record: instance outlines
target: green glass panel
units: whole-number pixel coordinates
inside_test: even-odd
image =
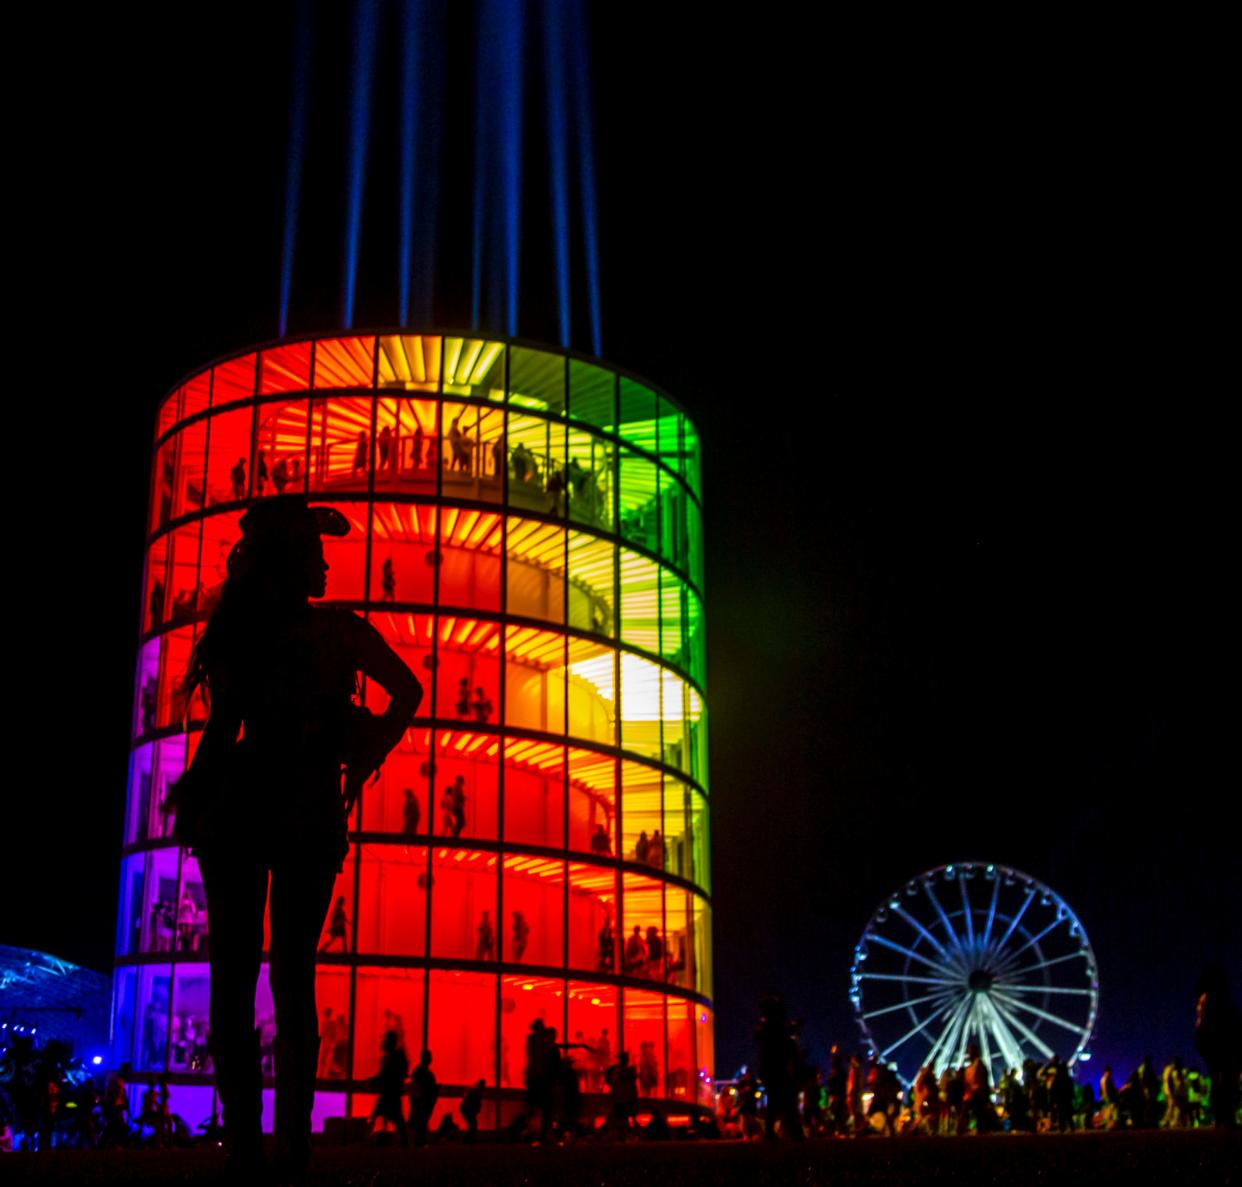
[[[659,543],[657,467],[651,461],[623,448],[620,452],[619,504],[618,508],[620,533],[623,537],[654,552],[658,550]]]
[[[575,360],[570,360],[570,384],[569,415],[574,419],[611,431],[616,423],[616,378],[613,373],[602,368]]]
[[[565,357],[544,352],[512,347],[510,353],[508,398],[511,405],[524,409],[557,415],[563,414],[565,405]]]
[[[672,476],[667,471],[658,470],[658,482],[660,501],[661,525],[659,534],[661,556],[683,573],[690,572],[687,508],[690,499],[680,479]]]
[[[711,892],[710,860],[709,813],[706,798],[695,790],[687,788],[688,799],[687,804],[691,845],[691,869],[688,876],[707,893]]]
[[[690,487],[698,497],[702,499],[701,470],[701,458],[699,438],[694,427],[687,418],[683,423],[683,466],[682,471]]]
[[[705,621],[701,599],[691,590],[686,589],[685,593],[683,630],[686,637],[686,650],[688,654],[690,674],[698,681],[701,686],[706,686],[706,648]]]
[[[568,461],[565,475],[566,495],[570,517],[575,521],[605,530],[611,530],[613,507],[613,477],[615,469],[615,446],[607,440],[582,430],[570,428],[568,432]]]
[[[686,601],[688,592],[682,581],[666,568],[660,570],[660,654],[667,660],[684,668],[689,669],[686,654]]]
[[[689,574],[692,580],[701,591],[704,586],[703,539],[702,514],[697,504],[687,498],[685,507],[689,560]]]
[[[622,376],[619,383],[620,421],[618,432],[622,439],[654,454],[657,449],[657,397],[653,391]]]
[[[512,507],[549,514],[563,514],[565,505],[565,425],[561,422],[509,410],[506,434],[506,455],[509,472],[508,498]]]
[[[680,473],[682,459],[681,430],[682,414],[670,401],[660,395],[657,399],[657,446],[659,458],[676,473]]]

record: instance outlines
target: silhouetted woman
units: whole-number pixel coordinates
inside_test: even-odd
[[[308,599],[324,596],[327,570],[320,534],[346,535],[349,521],[333,508],[308,506],[303,496],[285,494],[253,507],[240,518],[242,536],[230,554],[221,598],[190,658],[185,685],[186,702],[200,688],[208,699],[209,717],[191,766],[176,788],[177,836],[199,859],[207,901],[211,982],[210,1045],[232,1163],[243,1168],[261,1161],[261,1064],[253,1009],[270,872],[270,978],[276,1017],[275,1061],[277,1153],[292,1178],[303,1174],[310,1155],[309,1132],[319,1045],[314,983],[316,948],[338,873],[347,853],[346,818],[366,778],[376,770],[407,728],[422,697],[422,686],[372,626],[349,612],[312,607]],[[375,716],[353,703],[359,671],[379,683],[391,696],[385,714]]]

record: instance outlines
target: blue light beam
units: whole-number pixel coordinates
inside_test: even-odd
[[[567,152],[568,124],[566,102],[565,61],[567,50],[562,14],[562,0],[546,0],[544,7],[544,39],[549,157],[552,207],[553,244],[560,345],[568,349],[571,344],[570,245]]]
[[[312,24],[313,8],[310,0],[302,0],[298,8],[296,21],[290,113],[281,258],[281,272],[278,326],[278,336],[282,338],[287,334],[297,230],[300,207],[312,49]]]
[[[420,69],[420,38],[424,35],[421,0],[405,0],[402,10],[402,37],[400,155],[399,293],[400,325],[408,325],[411,290],[415,225],[415,180],[419,126],[418,115],[422,104],[421,85],[423,73]]]
[[[356,0],[349,145],[348,150],[343,310],[342,319],[344,328],[352,329],[354,318],[361,225],[373,82],[378,9],[377,0]]]
[[[575,105],[575,126],[578,152],[580,197],[582,206],[584,251],[587,276],[587,290],[593,352],[598,358],[602,354],[599,266],[596,216],[596,201],[589,75],[587,64],[589,49],[584,0],[570,0],[568,10],[570,14],[571,72]]]

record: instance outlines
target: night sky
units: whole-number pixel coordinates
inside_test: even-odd
[[[1236,802],[1236,433],[1224,428],[1238,386],[1223,249],[1226,221],[1216,83],[1175,29],[997,28],[801,26],[803,9],[759,8],[744,22],[708,24],[687,6],[624,4],[592,12],[604,356],[670,390],[699,426],[704,444],[718,1071],[728,1075],[748,1054],[760,994],[777,991],[802,1018],[812,1056],[856,1036],[846,995],[851,951],[872,909],[920,870],[975,858],[1018,867],[1054,887],[1079,914],[1097,952],[1102,989],[1095,1055],[1126,1073],[1144,1055],[1191,1054],[1194,982],[1208,960],[1225,960],[1239,992],[1239,840],[1225,807]],[[112,952],[153,416],[160,397],[190,368],[276,333],[294,8],[255,4],[87,9],[13,38],[37,68],[13,119],[19,130],[8,181],[8,343],[9,571],[10,765],[0,880],[0,939],[108,970]],[[333,6],[320,14],[291,332],[339,324],[349,21]],[[468,325],[472,101],[470,3],[450,18],[436,324]],[[395,24],[385,17],[375,97],[357,325],[396,322]],[[555,341],[542,92],[532,61],[525,162],[521,336]],[[583,285],[576,271],[575,346],[588,348]]]

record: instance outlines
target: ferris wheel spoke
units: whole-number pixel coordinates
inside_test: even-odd
[[[1063,920],[1055,919],[1035,935],[1030,937],[1023,946],[1006,955],[1007,961],[1011,961],[1036,944],[1060,924]]]
[[[980,946],[982,951],[986,953],[989,946],[997,908],[1001,881],[999,876],[994,879],[991,901],[986,921],[985,930]]]
[[[962,897],[966,935],[966,944],[967,950],[973,953],[974,949],[974,936],[972,910],[968,894],[967,880],[964,873],[960,873],[958,879]]]
[[[1020,1020],[1017,1016],[1013,1014],[992,996],[991,1003],[998,1015],[1002,1017],[1025,1037],[1030,1044],[1046,1059],[1053,1055],[1052,1049]]]
[[[861,973],[858,978],[863,979],[882,981],[905,982],[945,986],[951,988],[960,987],[961,983],[958,979],[923,977],[912,975],[892,974]]]
[[[932,994],[911,999],[873,1011],[865,1012],[861,1015],[864,1020],[868,1020],[925,1003],[942,999],[944,994]]]
[[[881,1059],[887,1059],[891,1054],[917,1035],[921,1033],[938,1018],[953,1008],[951,1003],[936,1007],[925,1020],[914,1027],[879,1054]]]
[[[950,943],[955,951],[960,953],[962,946],[960,938],[954,930],[947,915],[935,894],[930,881],[924,881],[923,887],[943,925],[949,938]]]
[[[1085,988],[1011,984],[1004,981],[997,981],[995,988],[1001,992],[1008,993],[1018,992],[1023,993],[1036,993],[1065,994],[1092,997],[1095,991]]]
[[[990,1018],[985,1023],[985,1000],[976,995],[975,1011],[981,1047],[981,1051],[990,1079],[992,1074],[992,1054],[989,1040],[990,1024]]]
[[[911,949],[896,943],[886,938],[873,933],[866,937],[868,942],[874,942],[904,955],[911,959],[916,960],[943,975],[951,976],[955,970],[918,953]]]
[[[1008,927],[1003,936],[995,946],[995,951],[998,955],[1003,950],[1010,937],[1019,925],[1035,894],[1034,889],[1027,889],[1026,898],[1016,914],[1010,922]]]
[[[1019,1009],[1082,1036],[1083,1031],[1082,1025],[1068,1020],[1025,1002],[1008,996],[1006,992],[993,990],[993,996],[1004,1002],[1015,1009]]]
[[[957,1044],[957,1054],[955,1065],[960,1067],[964,1061],[970,1041],[970,1036],[972,1027],[978,1032],[978,994],[972,994],[969,1003],[969,1008],[963,1024]]]
[[[990,1016],[991,1027],[1005,1059],[1009,1066],[1016,1070],[1021,1068],[1023,1061],[1021,1045],[1006,1024],[995,1004],[989,997],[986,1001],[986,1008]]]
[[[899,907],[895,909],[899,916],[909,924],[923,937],[947,960],[953,959],[951,953],[916,919],[903,908]]]
[[[1077,959],[1087,959],[1088,955],[1084,950],[1057,957],[1046,959],[1034,964],[1015,969],[1007,969],[1004,976],[1018,976],[1033,972],[1065,962]]]
[[[943,1069],[945,1062],[938,1062],[951,1047],[951,1038],[960,1019],[969,1006],[969,998],[964,997],[957,1002],[949,1016],[945,1027],[937,1038],[928,1052],[925,1062],[932,1066],[937,1077]]]

